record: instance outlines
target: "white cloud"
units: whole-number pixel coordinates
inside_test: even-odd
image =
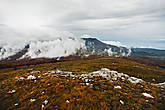
[[[165,27],[165,0],[0,0],[0,24],[5,24],[11,27],[18,28],[37,28],[46,26],[47,27],[55,28],[56,30],[69,31],[77,35],[81,35],[86,33],[104,40],[119,40],[124,39],[130,41],[133,39],[163,39],[165,35],[164,31]],[[4,36],[0,36],[1,39]]]
[[[120,46],[125,47],[129,47],[127,46],[122,44],[121,42],[117,41],[101,41],[107,44],[114,45],[120,47]]]
[[[0,34],[2,38],[1,40],[0,38],[0,59],[6,58],[7,57],[13,55],[21,50],[25,49],[24,48],[27,44],[30,46],[27,53],[22,57],[26,57],[36,58],[41,57],[52,57],[67,56],[73,53],[79,48],[84,47],[84,42],[79,38],[78,38],[71,33],[70,32],[62,31],[58,31],[51,28],[45,28],[47,27],[42,28],[24,29],[16,29],[10,28],[6,26],[1,26],[0,29]]]

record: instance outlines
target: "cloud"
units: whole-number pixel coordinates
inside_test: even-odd
[[[140,39],[163,39],[165,36],[164,30],[165,28],[165,0],[0,0],[0,24],[4,24],[14,28],[30,28],[49,27],[57,29],[55,30],[67,31],[71,32],[79,36],[85,34],[89,34],[98,37],[103,40],[126,40],[130,41],[135,39],[139,40]]]
[[[127,46],[122,44],[121,42],[117,41],[101,41],[107,44],[114,45],[119,47],[123,46],[121,47],[129,47]]]

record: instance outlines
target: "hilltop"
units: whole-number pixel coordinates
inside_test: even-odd
[[[11,68],[5,68],[0,70],[0,77],[1,81],[0,83],[1,89],[0,94],[0,102],[2,109],[24,109],[22,110],[31,109],[35,110],[44,109],[111,109],[113,110],[118,109],[127,110],[131,108],[134,109],[149,109],[162,110],[164,109],[165,99],[164,100],[165,92],[164,86],[165,78],[165,70],[156,66],[151,66],[144,64],[137,63],[137,62],[120,57],[108,57],[91,56],[84,58],[76,58],[72,57],[63,59],[58,59],[58,62],[48,62],[44,64],[36,64],[24,66],[19,65]]]

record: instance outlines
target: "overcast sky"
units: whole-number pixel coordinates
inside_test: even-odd
[[[55,28],[57,30],[68,31],[78,36],[85,34],[88,34],[92,36],[95,36],[102,40],[111,40],[123,42],[127,45],[141,47],[139,46],[149,47],[153,47],[165,49],[165,0],[0,0],[0,26],[7,26],[15,28],[20,28],[26,27],[30,28],[47,27]]]

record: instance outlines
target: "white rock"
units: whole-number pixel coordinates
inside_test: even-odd
[[[8,91],[8,93],[15,93],[17,91],[15,90],[10,90],[12,91]]]
[[[44,102],[45,106],[48,102],[48,100],[45,100]]]
[[[124,103],[121,99],[120,102],[121,104],[125,104]]]
[[[33,79],[36,79],[36,77],[32,75],[30,75],[26,78],[31,80]]]
[[[20,79],[17,77],[15,77],[15,79]]]
[[[142,93],[145,97],[154,98],[154,97],[147,93]]]
[[[57,69],[55,72],[60,74],[61,73],[63,72]]]
[[[86,83],[87,86],[91,85],[89,84],[91,83]]]
[[[33,73],[37,74],[38,73],[42,73],[39,71],[34,71],[30,72]]]
[[[144,81],[141,79],[139,79],[135,77],[129,77],[128,80],[129,81],[134,84],[141,83]]]
[[[59,56],[56,60],[58,60],[56,61],[60,60],[60,58]]]
[[[13,104],[16,106],[19,104],[17,103]]]
[[[30,102],[32,102],[36,101],[36,99],[30,99]]]
[[[165,88],[165,82],[162,83],[154,84],[155,85],[162,88]]]
[[[29,69],[27,70],[33,70],[33,68]]]
[[[50,73],[43,73],[43,75],[48,75]]]
[[[26,79],[23,77],[18,78],[21,80],[22,80]]]
[[[114,86],[114,89],[121,89],[121,86]]]
[[[55,73],[57,72],[55,71],[50,71],[50,73],[54,74]]]
[[[101,70],[92,72],[87,74],[75,75],[72,74],[72,72],[64,72],[57,69],[55,72],[58,73],[60,73],[61,76],[70,77],[72,77],[72,79],[78,78],[84,80],[85,82],[89,82],[89,79],[88,78],[98,77],[102,77],[108,79],[106,80],[114,81],[118,79],[121,79],[122,81],[126,81],[126,80],[134,84],[145,82],[143,80],[135,77],[130,77],[126,74],[122,73],[119,73],[116,71],[111,70],[107,68],[102,68]]]
[[[85,82],[88,82],[90,80],[86,79],[85,78]]]
[[[67,103],[70,103],[69,100],[66,100]]]
[[[42,103],[41,109],[45,108],[44,107],[44,105]]]

